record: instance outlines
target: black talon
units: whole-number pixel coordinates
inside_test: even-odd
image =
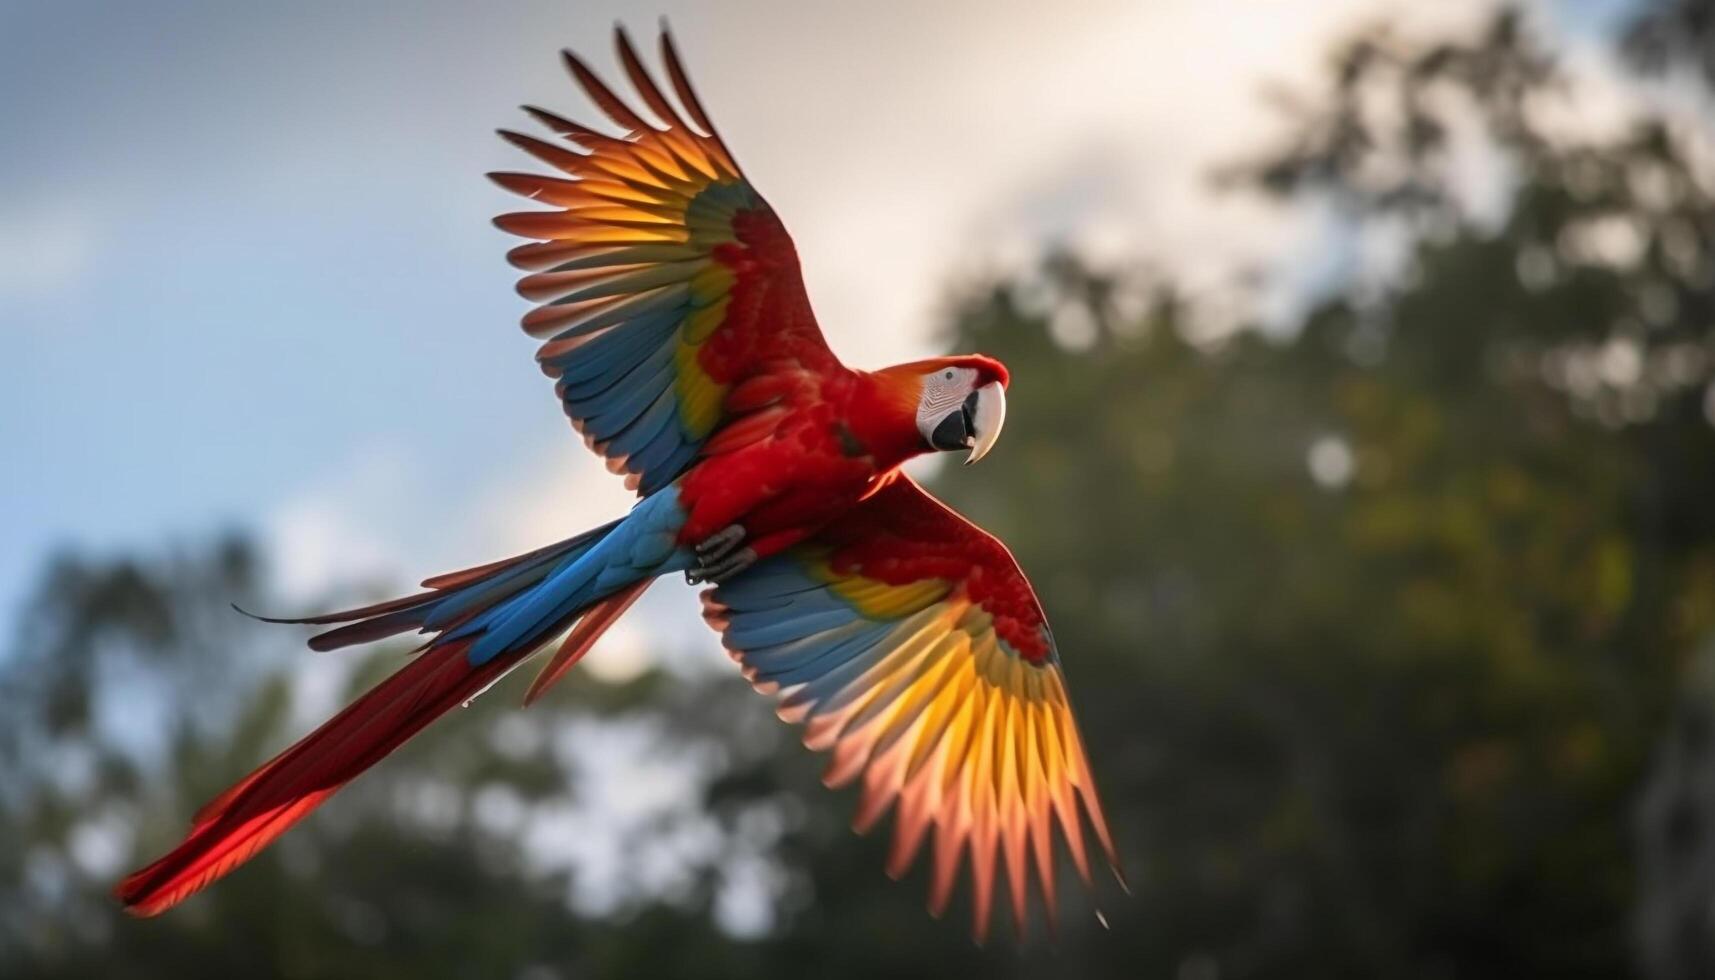
[[[744,570],[757,560],[753,549],[736,550],[745,537],[745,529],[735,523],[719,531],[695,545],[696,564],[684,574],[688,584],[695,585],[707,582],[718,583]]]
[[[742,526],[735,524],[722,529],[696,545],[695,549],[702,563],[716,562],[728,554],[743,541],[746,532]]]
[[[753,549],[747,547],[731,553],[719,561],[701,563],[685,572],[687,584],[695,585],[705,583],[719,584],[747,569],[756,562],[757,556]]]

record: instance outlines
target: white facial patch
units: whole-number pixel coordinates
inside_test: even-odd
[[[977,377],[976,369],[965,367],[947,367],[925,376],[916,418],[919,429],[926,437],[950,411],[958,409],[971,392]]]

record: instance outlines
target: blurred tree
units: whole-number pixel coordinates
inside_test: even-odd
[[[129,920],[106,894],[118,875],[179,837],[178,821],[302,730],[301,698],[280,668],[301,636],[259,648],[258,637],[281,635],[234,614],[227,602],[267,608],[252,547],[233,537],[155,561],[62,556],[50,564],[12,654],[0,666],[6,710],[0,717],[0,837],[23,845],[0,849],[0,959],[9,977],[283,976],[372,978],[694,974],[706,964],[746,960],[715,920],[726,866],[772,841],[731,842],[700,812],[667,813],[617,839],[616,847],[640,862],[701,832],[715,838],[681,859],[681,882],[617,897],[614,925],[586,922],[569,905],[572,882],[565,867],[531,860],[526,840],[560,837],[571,822],[578,768],[563,749],[567,740],[594,736],[588,721],[630,713],[661,733],[648,753],[671,758],[695,750],[696,726],[667,724],[699,692],[703,707],[749,695],[735,678],[709,692],[660,688],[660,677],[648,674],[624,686],[588,685],[535,713],[523,729],[465,712],[443,722],[436,734],[367,778],[213,894],[158,920]],[[362,661],[325,660],[310,671],[354,692],[390,669],[403,651],[392,646]],[[763,729],[754,750],[778,749],[782,740],[764,716],[748,729]]]
[[[1402,236],[1415,245],[1393,288],[1365,291],[1316,314],[1309,327],[1390,376],[1407,369],[1475,409],[1462,453],[1472,460],[1490,451],[1508,469],[1567,479],[1569,523],[1552,537],[1565,546],[1584,538],[1590,551],[1553,558],[1560,570],[1524,580],[1539,590],[1583,566],[1595,591],[1570,598],[1553,663],[1561,671],[1583,657],[1596,730],[1585,747],[1607,763],[1607,804],[1588,828],[1587,856],[1620,862],[1627,799],[1658,738],[1658,788],[1686,763],[1674,740],[1697,730],[1696,683],[1672,738],[1661,721],[1690,651],[1710,635],[1715,456],[1710,427],[1715,411],[1715,175],[1709,168],[1709,119],[1645,103],[1616,126],[1588,122],[1578,113],[1587,92],[1535,47],[1521,17],[1503,12],[1474,44],[1412,47],[1380,32],[1349,47],[1338,61],[1332,97],[1308,112],[1293,146],[1244,172],[1277,194],[1328,200],[1350,217],[1358,237]],[[1703,976],[1715,971],[1710,872],[1675,860],[1695,853],[1715,809],[1669,818],[1653,805],[1637,828],[1646,873],[1640,881],[1614,881],[1608,910],[1591,903],[1589,928],[1617,929],[1631,904],[1638,963],[1652,976]],[[1627,35],[1637,54],[1646,35],[1667,31],[1644,65],[1659,72],[1676,60],[1706,57],[1707,10],[1698,4],[1655,4]],[[1498,215],[1485,215],[1461,198],[1456,175],[1475,122],[1478,141],[1515,174]],[[1537,849],[1554,840],[1532,821],[1523,827]],[[1616,940],[1605,972],[1619,972],[1625,950]],[[1545,626],[1546,604],[1519,607]],[[1528,506],[1540,523],[1544,500],[1532,493]],[[1556,678],[1562,687],[1580,684],[1574,671]]]
[[[244,657],[258,632],[223,610],[257,592],[254,555],[231,542],[173,563],[63,561],[51,567],[12,657],[0,664],[0,832],[26,846],[0,850],[0,956],[8,976],[878,976],[1477,977],[1714,975],[1705,762],[1714,748],[1694,654],[1715,632],[1715,180],[1701,151],[1712,128],[1645,101],[1619,127],[1584,125],[1575,80],[1515,12],[1503,11],[1475,35],[1424,40],[1368,29],[1336,53],[1326,91],[1292,101],[1284,142],[1225,174],[1232,188],[1341,215],[1350,271],[1288,331],[1210,331],[1171,280],[1136,271],[1101,273],[1060,255],[1031,277],[967,288],[952,312],[949,346],[1000,355],[1015,372],[1005,449],[938,489],[1011,543],[1048,605],[1137,896],[1105,903],[1111,932],[1080,910],[1067,915],[1057,942],[983,950],[921,913],[922,872],[900,887],[881,875],[883,841],[854,838],[817,784],[818,765],[732,676],[571,683],[518,725],[483,703],[412,744],[249,868],[166,918],[125,921],[101,894],[115,872],[173,837],[171,823],[302,727],[276,656]],[[571,809],[605,729],[636,731],[659,758],[695,758],[694,794],[612,848],[638,880],[670,871],[594,910],[577,901],[579,871],[547,854],[581,834]],[[740,893],[768,905],[761,934],[736,937],[722,911]],[[1472,194],[1471,153],[1501,184]],[[397,648],[377,651],[363,670],[384,670]]]
[[[1715,6],[1704,0],[1645,0],[1642,11],[1630,25],[1624,39],[1627,52],[1639,66],[1647,71],[1658,72],[1684,67],[1701,72],[1706,82],[1715,83]]]
[[[1637,837],[1641,889],[1634,914],[1645,973],[1660,980],[1694,980],[1707,974],[1710,963],[1715,963],[1715,929],[1711,929],[1711,910],[1715,908],[1715,823],[1715,768],[1710,764],[1715,745],[1715,646],[1713,642],[1698,656],[1682,692],[1672,723],[1662,738],[1639,808]]]

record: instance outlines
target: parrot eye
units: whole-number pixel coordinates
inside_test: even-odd
[[[952,380],[954,377],[954,373],[951,369],[945,372],[944,377],[947,380]]]

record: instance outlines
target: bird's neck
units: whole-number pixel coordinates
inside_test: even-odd
[[[928,450],[917,427],[916,414],[920,383],[915,377],[904,377],[884,370],[877,372],[854,371],[841,421],[852,443],[851,449],[872,456],[878,471],[890,471],[906,461]]]

